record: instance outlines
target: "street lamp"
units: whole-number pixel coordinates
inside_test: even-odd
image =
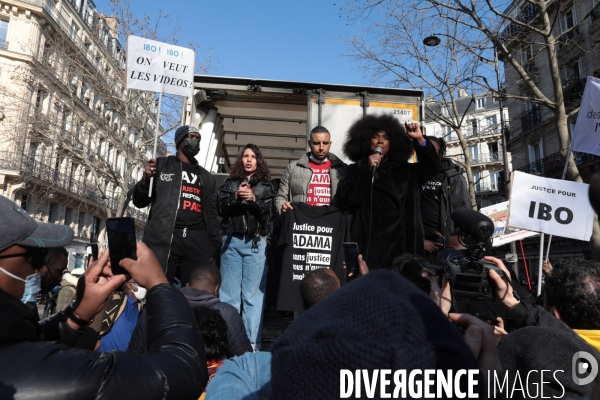
[[[496,75],[498,91],[498,96],[500,116],[501,136],[503,152],[504,184],[505,195],[508,200],[509,197],[509,181],[510,181],[506,139],[505,130],[505,126],[503,104],[503,98],[500,87],[501,85],[497,51],[495,44],[494,47],[494,67]],[[442,40],[436,35],[445,36],[449,36],[444,34],[437,34],[435,33],[423,39],[423,44],[430,47],[434,47],[440,44]]]

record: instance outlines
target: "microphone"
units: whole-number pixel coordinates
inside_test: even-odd
[[[374,151],[376,153],[380,155],[382,154],[382,148],[380,147],[376,147]],[[379,165],[377,164],[379,163],[374,163],[372,168],[373,170],[377,169]]]

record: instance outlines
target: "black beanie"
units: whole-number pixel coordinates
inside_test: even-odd
[[[503,369],[508,372],[508,388],[512,388],[518,370],[525,393],[519,390],[513,391],[512,399],[541,398],[541,378],[540,374],[541,370],[551,370],[544,375],[543,395],[547,398],[561,398],[565,399],[580,398],[592,395],[594,384],[580,385],[575,384],[572,377],[573,357],[578,351],[586,351],[600,362],[600,355],[574,332],[553,328],[536,326],[519,329],[502,339],[498,345],[498,351]],[[531,371],[537,371],[534,376],[527,380],[527,374]],[[560,369],[564,371],[553,374]],[[596,378],[596,384],[600,378]]]
[[[196,127],[188,125],[185,125],[178,128],[175,133],[174,139],[176,148],[179,146],[180,142],[186,138],[189,133],[199,133],[199,131]]]
[[[445,370],[478,369],[478,365],[471,351],[456,328],[429,297],[410,282],[395,272],[384,270],[376,270],[343,287],[301,315],[289,327],[273,344],[271,363],[273,399],[331,399],[340,397],[340,370],[368,369],[371,377],[374,369],[407,370],[407,374],[414,369],[440,369]],[[379,382],[375,393],[380,393]],[[360,394],[366,396],[365,389]]]

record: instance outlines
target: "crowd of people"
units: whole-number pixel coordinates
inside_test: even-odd
[[[142,241],[137,243],[137,260],[123,259],[120,264],[128,275],[112,275],[108,252],[103,252],[83,271],[67,271],[67,247],[74,234],[68,226],[38,223],[10,200],[0,196],[0,313],[0,399],[42,398],[283,399],[326,399],[342,397],[341,371],[480,370],[476,393],[481,398],[536,398],[541,394],[558,398],[600,398],[599,377],[583,385],[573,377],[584,374],[573,355],[587,353],[588,377],[598,372],[600,357],[600,262],[571,258],[545,264],[544,292],[540,298],[520,296],[516,278],[497,257],[484,257],[494,268],[484,271],[493,291],[491,298],[462,297],[444,268],[450,255],[468,259],[472,254],[453,216],[455,210],[471,208],[467,186],[459,167],[446,158],[444,140],[424,136],[418,123],[400,124],[393,115],[366,116],[352,124],[343,148],[351,166],[330,152],[331,134],[321,125],[310,131],[309,152],[288,166],[274,186],[266,160],[257,146],[249,143],[240,152],[223,185],[195,161],[202,137],[194,126],[181,126],[175,133],[177,154],[146,162],[144,178],[134,187],[133,202],[138,207],[152,206]],[[338,213],[347,226],[346,239],[359,247],[358,267],[342,276],[332,268],[312,268],[303,274],[296,295],[306,311],[299,313],[267,352],[260,349],[268,269],[282,266],[268,263],[267,244],[277,247],[273,239],[282,220],[307,207]],[[35,298],[59,286],[56,314],[39,321]],[[490,396],[491,376],[506,377],[511,385]],[[553,379],[525,379],[532,371],[551,370]],[[375,381],[373,392],[384,397],[384,381]],[[366,397],[366,391],[355,390],[353,399]]]

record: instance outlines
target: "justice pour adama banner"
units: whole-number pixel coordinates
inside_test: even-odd
[[[494,224],[494,233],[492,237],[493,241],[493,247],[497,247],[515,241],[524,239],[533,236],[538,235],[538,233],[523,229],[508,227],[509,207],[509,200],[486,207],[480,209],[480,212],[490,218]]]
[[[600,79],[588,76],[575,127],[572,133],[572,151],[576,151],[598,155],[600,155]]]
[[[193,86],[195,59],[195,54],[193,50],[131,35],[127,42],[127,88],[158,92],[188,97],[193,96]]]
[[[508,226],[580,240],[588,241],[592,233],[594,212],[588,199],[589,185],[575,182],[540,177],[517,171],[513,173],[511,197],[510,197]]]

